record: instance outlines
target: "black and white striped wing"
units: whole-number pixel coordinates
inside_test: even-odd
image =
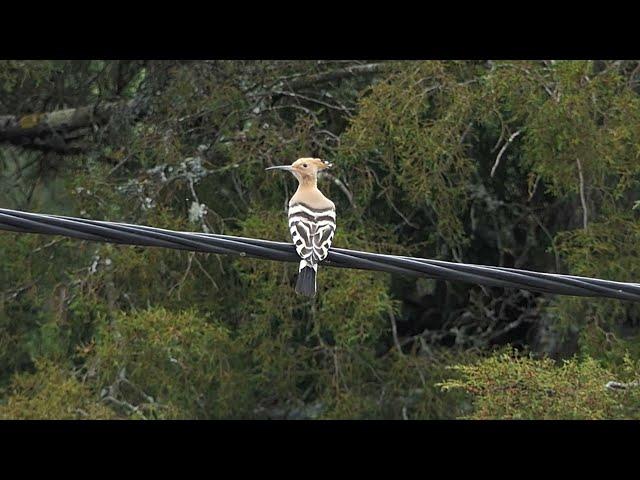
[[[336,226],[335,221],[335,211],[333,208],[318,210],[320,209],[313,209],[300,203],[289,206],[289,226],[291,235],[298,255],[310,265],[316,265],[327,257],[335,231]]]

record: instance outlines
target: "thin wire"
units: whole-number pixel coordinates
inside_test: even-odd
[[[613,298],[623,300],[640,301],[640,284],[619,282],[592,278],[531,271],[502,267],[468,264],[402,256],[380,254],[332,247],[324,264],[335,267],[379,271],[400,275],[417,276],[448,281],[459,281],[487,286],[522,289],[550,294]],[[14,232],[59,235],[91,241],[176,249],[208,253],[236,255],[278,261],[299,262],[299,258],[292,244],[259,239],[193,232],[182,232],[146,226],[26,212],[0,208],[0,229]]]

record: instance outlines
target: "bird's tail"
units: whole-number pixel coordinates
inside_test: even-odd
[[[310,297],[314,297],[316,293],[316,282],[317,264],[308,264],[304,259],[300,263],[299,274],[296,285],[295,291],[299,294]]]

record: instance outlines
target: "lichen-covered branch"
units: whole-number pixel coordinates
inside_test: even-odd
[[[110,102],[46,112],[21,115],[0,115],[0,143],[8,143],[26,148],[64,153],[73,153],[83,148],[78,141],[92,131],[92,127],[104,125],[112,118],[113,114],[124,109],[134,109],[138,104],[132,100],[127,102]]]

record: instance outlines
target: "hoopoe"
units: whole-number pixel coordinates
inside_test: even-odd
[[[316,277],[318,264],[326,258],[334,236],[336,225],[335,204],[323,195],[317,187],[317,175],[319,171],[332,167],[331,163],[315,158],[300,158],[291,165],[269,167],[265,170],[278,169],[291,172],[299,182],[298,189],[289,201],[288,218],[290,233],[297,252],[301,258],[295,291],[300,294],[312,297],[316,295]]]

